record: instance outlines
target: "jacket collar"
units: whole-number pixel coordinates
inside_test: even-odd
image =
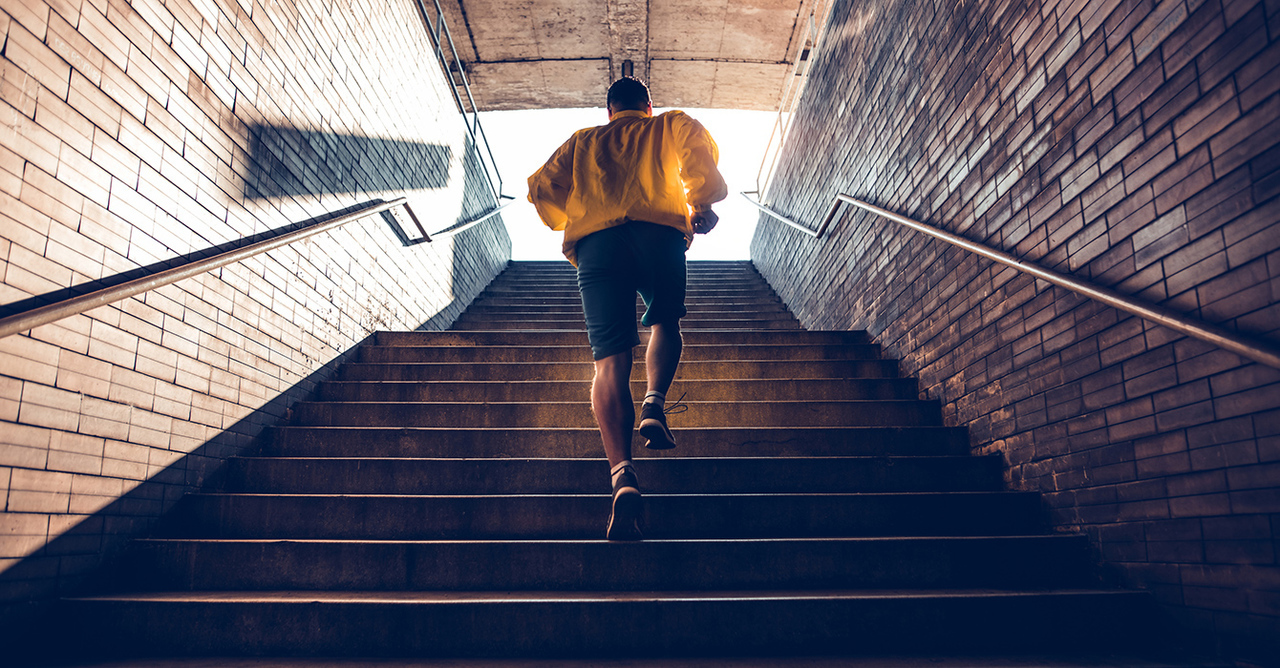
[[[615,112],[610,120],[610,122],[616,121],[620,119],[633,117],[646,118],[651,117],[650,114],[643,110],[623,110],[621,111]]]

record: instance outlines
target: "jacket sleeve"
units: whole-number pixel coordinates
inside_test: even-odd
[[[572,183],[572,172],[576,135],[555,151],[546,164],[528,178],[528,200],[533,203],[542,221],[553,230],[562,230],[566,227],[568,220],[566,209]]]
[[[680,112],[674,123],[675,134],[680,143],[681,177],[686,188],[689,205],[696,207],[706,206],[726,198],[728,193],[727,186],[717,167],[718,157],[718,146],[700,122]]]

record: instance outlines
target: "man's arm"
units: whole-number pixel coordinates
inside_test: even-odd
[[[719,218],[711,209],[711,203],[725,199],[728,193],[727,186],[717,167],[718,157],[718,146],[700,122],[680,112],[675,120],[676,136],[680,142],[681,174],[687,193],[688,200],[693,209],[690,220],[694,233],[705,234],[714,228]]]
[[[542,221],[553,230],[563,230],[569,221],[566,209],[572,183],[572,168],[576,135],[556,150],[546,164],[528,178],[528,200],[533,203]]]

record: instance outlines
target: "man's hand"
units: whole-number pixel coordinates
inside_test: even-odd
[[[692,228],[695,234],[705,234],[711,231],[715,227],[719,220],[718,215],[709,208],[707,210],[700,212],[695,211],[691,218],[691,222]]]

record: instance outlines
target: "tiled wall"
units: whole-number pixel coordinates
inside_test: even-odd
[[[382,198],[407,195],[430,232],[489,211],[495,204],[413,0],[5,0],[0,3],[0,298],[5,316],[97,280],[115,281],[144,267],[309,221],[332,211]],[[403,245],[387,220],[375,216],[248,260],[0,341],[0,614],[22,613],[23,603],[77,583],[120,539],[144,528],[179,496],[204,482],[221,460],[250,446],[263,425],[278,421],[345,353],[375,330],[446,326],[507,262],[511,246],[499,219],[433,244]]]
[[[973,0],[838,1],[769,197],[774,208],[816,227],[837,192],[844,192],[1056,269],[1277,345],[1280,327],[1280,2],[1248,0]],[[1280,370],[1247,361],[863,213],[845,213],[825,239],[815,241],[763,216],[752,247],[756,265],[809,328],[867,329],[920,380],[923,394],[943,400],[948,423],[970,425],[974,452],[1004,454],[1011,487],[1042,491],[1056,527],[1090,535],[1111,578],[1148,589],[1200,639],[1239,657],[1280,657]]]

